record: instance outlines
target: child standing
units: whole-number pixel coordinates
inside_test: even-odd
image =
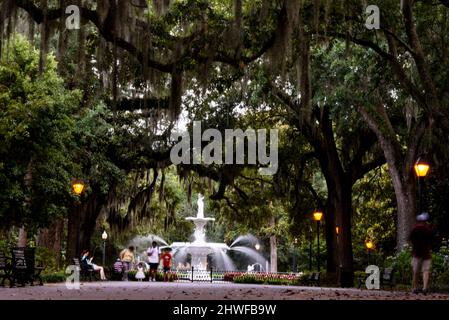
[[[144,267],[143,263],[141,262],[140,262],[137,267],[137,272],[135,276],[136,279],[140,282],[145,278]]]
[[[164,280],[165,282],[169,281],[168,275],[170,271],[171,267],[172,256],[169,251],[171,250],[167,248],[163,250],[165,251],[161,257],[162,262],[163,261]]]

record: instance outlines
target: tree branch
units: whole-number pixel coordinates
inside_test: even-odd
[[[130,111],[156,109],[164,109],[168,110],[169,106],[169,98],[159,98],[161,99],[155,98],[150,97],[148,98],[123,98],[117,101],[116,110],[119,111]],[[112,107],[113,101],[109,100],[105,103]]]
[[[351,178],[353,182],[354,182],[362,178],[369,172],[381,166],[386,163],[385,157],[383,154],[376,157],[372,160],[369,162],[365,163],[359,167],[359,169],[355,171],[353,176]]]
[[[299,105],[294,102],[289,95],[288,95],[274,84],[270,81],[269,84],[270,90],[274,97],[278,99],[281,103],[288,107],[288,109],[292,112],[295,117],[299,119],[300,118],[299,111]]]
[[[180,43],[186,44],[188,47],[184,54],[168,63],[163,63],[149,58],[142,52],[137,49],[135,45],[114,34],[115,10],[119,9],[112,5],[104,21],[101,20],[96,11],[84,7],[80,7],[80,11],[82,18],[92,22],[97,28],[101,36],[106,40],[116,45],[136,57],[139,62],[143,65],[145,57],[148,59],[148,66],[165,73],[171,73],[174,65],[176,65],[187,56],[190,55],[198,61],[204,61],[208,59],[199,55],[195,56],[192,47],[195,42],[195,38],[204,33],[204,30],[199,30],[196,33],[186,37],[177,37],[173,36],[168,33],[164,33],[164,37],[169,41],[165,43],[166,49],[172,50]],[[247,64],[259,58],[274,44],[275,32],[273,32],[266,42],[265,41],[261,48],[251,55],[244,56],[238,59],[232,58],[217,50],[212,61],[228,64],[236,68],[243,68],[242,63]],[[44,15],[43,10],[36,6],[32,0],[15,0],[15,4],[30,14],[30,15],[37,24],[44,22]],[[47,13],[47,21],[55,20],[64,17],[65,11],[61,8],[49,10]],[[151,29],[150,25],[143,21],[137,19],[136,25],[143,30]],[[281,14],[278,19],[280,24],[283,18]],[[194,50],[199,52],[198,47]],[[162,32],[158,28],[157,32]]]
[[[310,192],[312,196],[315,200],[319,208],[324,208],[323,202],[321,198],[320,198],[318,194],[310,183],[311,182],[305,181],[303,181],[303,182],[306,187]]]
[[[400,160],[402,156],[400,145],[398,143],[395,139],[395,132],[390,132],[390,136],[387,136],[379,123],[365,108],[360,106],[358,110],[367,123],[371,130],[375,133],[384,152],[385,159],[387,160],[388,165],[397,169]],[[384,115],[382,115],[382,120],[384,120]],[[386,120],[390,123],[388,117]]]

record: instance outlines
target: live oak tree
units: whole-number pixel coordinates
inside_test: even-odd
[[[303,48],[307,51],[301,56],[301,75],[298,81],[300,87],[297,92],[288,82],[281,86],[273,81],[268,85],[271,93],[290,113],[290,124],[296,126],[312,147],[314,156],[318,161],[327,185],[327,201],[322,207],[325,213],[326,242],[328,255],[327,263],[328,271],[338,270],[340,282],[343,286],[352,286],[352,271],[353,261],[351,233],[352,207],[352,187],[357,180],[385,161],[376,148],[376,139],[366,126],[360,123],[356,110],[349,103],[350,92],[344,91],[338,84],[342,82],[349,67],[335,62],[344,60],[338,42],[335,50],[328,49],[322,57],[318,48],[314,53],[309,53],[309,48]],[[294,76],[288,79],[295,84]],[[338,225],[339,233],[337,238],[336,229]]]
[[[71,200],[70,191],[70,173],[73,169],[70,159],[69,143],[74,125],[71,115],[79,102],[81,92],[66,90],[63,81],[57,74],[55,58],[49,55],[45,57],[47,67],[44,72],[39,73],[39,54],[23,37],[16,35],[4,50],[0,68],[1,99],[0,104],[0,135],[1,145],[0,149],[1,201],[0,215],[3,221],[2,228],[6,229],[12,226],[24,226],[34,231],[37,227],[45,226],[51,221],[63,217],[67,202]]]
[[[447,77],[447,46],[448,36],[447,27],[448,1],[437,1],[433,4],[423,1],[402,0],[399,4],[384,0],[378,4],[381,9],[381,20],[380,31],[368,30],[363,27],[363,16],[356,5],[347,21],[352,21],[353,28],[349,30],[336,28],[335,35],[377,54],[384,65],[387,64],[393,76],[382,80],[386,85],[381,94],[383,98],[374,94],[377,104],[369,106],[360,105],[358,109],[379,140],[385,155],[396,195],[398,212],[397,231],[398,250],[404,248],[416,213],[415,183],[412,166],[420,155],[431,151],[426,135],[438,136],[444,139],[449,129],[448,124],[447,94],[445,88]],[[393,124],[394,111],[388,106],[392,101],[388,91],[402,91],[408,100],[402,103],[407,119],[408,130],[399,134]],[[380,71],[373,69],[373,74]]]
[[[236,19],[225,12],[233,3],[215,2],[211,4],[207,1],[174,1],[169,10],[168,6],[169,2],[157,1],[151,7],[144,1],[120,1],[117,5],[116,1],[79,1],[75,3],[80,7],[82,22],[81,28],[77,31],[65,30],[65,10],[67,2],[42,1],[37,4],[32,1],[2,1],[2,21],[6,37],[19,25],[28,25],[30,39],[35,39],[35,31],[39,29],[41,54],[51,49],[50,40],[57,40],[57,56],[61,58],[61,71],[76,64],[74,85],[83,88],[86,95],[88,86],[78,79],[92,73],[93,68],[97,69],[101,83],[115,115],[128,110],[141,115],[148,128],[157,123],[163,114],[175,118],[179,111],[184,74],[190,72],[198,75],[199,80],[207,78],[206,71],[214,60],[240,69],[244,64],[256,59],[266,51],[273,36],[266,37],[276,20],[277,10],[273,11],[269,10],[272,6],[264,2],[262,6],[251,6],[252,14],[264,11],[263,17],[267,23],[267,31],[259,34],[257,26],[253,26],[250,40],[244,46],[240,44],[242,39],[233,39],[233,35],[242,27],[239,19],[241,2],[237,2],[235,11]],[[132,164],[156,171],[162,161],[148,159],[147,163]],[[66,56],[75,37],[76,47],[75,54],[67,55],[73,59],[68,61]],[[217,34],[221,38],[230,41],[210,41],[217,38]],[[245,52],[234,57],[234,50]],[[85,96],[84,103],[94,104]],[[41,58],[40,69],[44,70],[45,66]],[[92,43],[95,43],[96,50],[92,51]],[[151,146],[150,141],[141,143]],[[24,17],[22,9],[29,14]],[[150,191],[141,195],[151,195]],[[129,81],[134,82],[131,87]]]
[[[227,1],[174,0],[130,1],[2,0],[1,5],[1,44],[4,49],[15,30],[25,34],[41,51],[36,67],[41,75],[54,66],[45,58],[48,51],[55,51],[59,62],[58,68],[68,87],[81,89],[83,94],[81,105],[74,118],[78,129],[72,137],[73,163],[80,165],[70,173],[91,178],[80,206],[70,209],[70,256],[88,244],[101,212],[106,211],[109,224],[123,230],[152,215],[150,200],[154,197],[156,183],[169,163],[169,135],[172,123],[180,113],[187,89],[197,88],[196,93],[212,91],[214,87],[229,88],[239,81],[243,93],[249,83],[263,83],[262,96],[253,94],[254,103],[267,102],[273,108],[281,106],[279,123],[298,130],[293,136],[298,145],[295,152],[307,159],[316,158],[327,185],[327,197],[324,201],[328,252],[328,270],[333,271],[337,266],[350,276],[352,265],[351,238],[352,186],[369,171],[386,160],[397,200],[398,248],[404,248],[415,210],[415,190],[411,166],[419,154],[430,150],[430,141],[447,139],[448,128],[446,83],[447,77],[447,1],[378,1],[381,12],[380,31],[365,28],[365,3],[358,1],[301,1],[297,0]],[[180,177],[187,178],[189,171],[217,182],[210,199],[224,201],[235,215],[235,201],[245,200],[245,190],[236,183],[246,172],[239,166],[209,167],[198,165],[180,167]],[[288,184],[292,178],[296,185],[310,180],[302,172],[303,162],[285,157],[286,168],[296,165],[291,178],[285,170],[275,177],[274,186]],[[80,30],[66,30],[66,6],[76,4],[82,13]],[[229,108],[214,108],[220,121],[227,120]],[[128,193],[121,190],[125,176],[132,181]],[[337,255],[335,229],[337,225],[342,228]],[[305,187],[318,203],[322,200],[316,190]],[[265,70],[266,80],[256,78],[258,68]],[[19,188],[8,188],[19,193],[28,187],[22,184]],[[225,126],[239,126],[240,122],[221,122]],[[379,156],[377,141],[384,154]],[[119,210],[127,204],[126,214]],[[293,197],[302,192],[294,189]],[[405,117],[398,116],[405,108]]]

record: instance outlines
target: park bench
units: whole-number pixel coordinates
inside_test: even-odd
[[[394,286],[394,268],[385,268],[382,274],[380,279],[382,287],[384,289],[387,285],[390,289],[391,290]],[[358,283],[358,288],[360,289],[365,286],[366,280],[368,276],[368,274],[362,274],[357,277]]]
[[[366,281],[369,275],[370,274],[364,273],[359,275],[358,275],[356,279],[358,284],[358,289],[366,288]]]
[[[30,280],[29,269],[27,266],[25,255],[25,251],[22,249],[11,249],[12,257],[12,267],[11,282],[10,287],[15,287],[18,282],[24,287]]]
[[[43,284],[43,281],[41,275],[42,271],[46,268],[42,265],[38,265],[38,263],[36,260],[35,248],[28,248],[26,249],[25,250],[25,256],[27,260],[27,264],[29,267],[30,274],[32,279],[32,286],[34,283],[34,281],[38,281],[40,286],[44,285]]]
[[[11,250],[12,254],[12,285],[18,282],[24,285],[28,283],[32,286],[34,285],[35,281],[39,281],[39,285],[44,285],[41,277],[41,273],[45,267],[36,265],[35,252],[35,248],[15,248]]]
[[[394,268],[385,268],[381,278],[382,287],[384,288],[387,286],[389,286],[390,290],[394,287]]]
[[[320,286],[321,273],[319,272],[314,272],[313,274],[312,272],[312,277],[309,281],[310,285],[315,286]]]
[[[15,248],[15,250],[20,250],[24,251],[29,280],[30,285],[33,286],[35,281],[39,281],[39,285],[43,285],[43,282],[41,276],[41,272],[46,268],[43,266],[37,265],[36,260],[35,248],[26,247],[22,247],[20,248]]]
[[[11,282],[11,274],[10,276],[11,270],[11,266],[9,262],[10,259],[6,257],[5,252],[1,250],[0,251],[0,279],[2,280],[1,284],[4,288],[4,283],[7,278],[9,281],[10,284]]]
[[[72,258],[73,262],[76,267],[80,272],[80,279],[83,280],[87,280],[90,282],[91,282],[94,276],[94,272],[93,268],[86,263],[84,262],[81,263],[79,258]]]
[[[308,286],[319,286],[320,284],[320,279],[321,273],[319,272],[311,272],[302,282],[302,284]]]

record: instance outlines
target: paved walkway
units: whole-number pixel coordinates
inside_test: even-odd
[[[8,288],[0,288],[0,300],[16,299],[35,300],[159,300],[282,300],[407,300],[449,300],[449,295],[443,294],[416,295],[406,292],[374,291],[351,289],[280,286],[208,283],[184,283],[136,282],[94,282],[81,284],[80,290],[68,290],[64,284],[49,284],[42,287]]]

